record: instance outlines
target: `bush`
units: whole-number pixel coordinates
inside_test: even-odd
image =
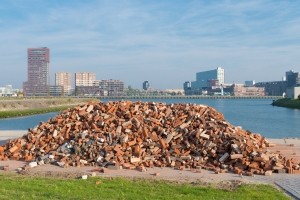
[[[298,95],[298,100],[300,100],[300,95]]]

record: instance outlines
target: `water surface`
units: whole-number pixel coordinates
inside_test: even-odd
[[[273,100],[267,99],[148,99],[144,101],[172,103],[188,103],[205,104],[215,108],[224,114],[225,119],[234,125],[243,127],[243,128],[255,133],[260,133],[265,136],[273,138],[294,137],[300,138],[300,110],[273,106],[270,105]],[[42,121],[45,122],[49,119],[57,114],[57,112],[53,113],[50,113],[11,119],[4,119],[0,120],[0,130],[21,130],[31,128],[37,125]],[[136,99],[131,101],[137,101]]]

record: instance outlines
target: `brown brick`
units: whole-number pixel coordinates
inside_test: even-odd
[[[0,146],[0,154],[4,152],[4,147]]]
[[[47,122],[42,122],[35,128],[29,131],[24,137],[9,141],[6,146],[0,146],[0,160],[8,159],[35,160],[38,156],[47,154],[56,155],[50,160],[73,166],[87,165],[92,166],[101,165],[105,162],[110,162],[133,168],[144,166],[151,167],[156,166],[165,167],[165,166],[190,169],[202,166],[208,169],[222,172],[227,170],[245,174],[249,172],[264,175],[266,171],[271,170],[275,171],[286,170],[290,173],[298,173],[300,162],[293,159],[288,160],[277,152],[271,153],[264,148],[272,145],[261,136],[234,126],[224,120],[223,114],[208,106],[189,104],[177,104],[167,105],[162,103],[118,101],[105,103],[97,102],[86,103],[65,111]],[[79,160],[87,161],[81,164]],[[224,171],[221,166],[227,166]],[[75,149],[74,155],[71,148]]]
[[[12,153],[18,150],[18,146],[16,145],[12,147],[8,150],[11,152]]]

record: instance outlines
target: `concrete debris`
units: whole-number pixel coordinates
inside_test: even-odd
[[[0,166],[0,170],[7,171],[9,171],[9,166],[7,165],[5,166]]]
[[[283,158],[278,152],[272,153],[265,148],[274,145],[258,134],[254,134],[239,127],[234,127],[224,119],[223,114],[208,106],[192,104],[173,104],[169,105],[162,103],[120,101],[104,103],[93,102],[81,105],[64,111],[46,122],[41,122],[35,129],[29,129],[27,134],[22,137],[10,141],[0,147],[0,160],[16,160],[33,161],[28,165],[33,166],[50,163],[63,167],[72,166],[97,166],[104,167],[104,173],[109,169],[136,169],[144,172],[146,167],[170,167],[181,170],[186,169],[197,169],[200,173],[202,168],[221,173],[230,171],[238,174],[249,175],[257,174],[264,175],[269,175],[273,173],[299,173],[300,164],[292,159]]]
[[[272,170],[269,170],[265,172],[265,176],[271,176],[272,174]]]
[[[30,162],[29,165],[30,168],[36,167],[38,165],[37,162]]]
[[[82,175],[81,179],[82,178],[84,180],[85,180],[89,177],[86,175]]]
[[[229,154],[227,152],[223,155],[222,156],[219,160],[219,162],[223,163],[229,156]]]

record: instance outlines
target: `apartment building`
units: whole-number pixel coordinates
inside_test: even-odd
[[[95,73],[83,72],[79,72],[75,73],[75,87],[78,86],[93,86],[93,85],[96,80],[96,75]]]
[[[23,88],[24,96],[45,96],[49,95],[50,75],[49,77],[50,57],[50,49],[46,47],[41,47],[43,48],[28,48],[27,51],[27,81],[23,83]]]
[[[72,94],[72,75],[71,73],[63,72],[57,72],[59,73],[55,73],[55,86],[62,86],[62,95],[64,96],[68,96]]]

